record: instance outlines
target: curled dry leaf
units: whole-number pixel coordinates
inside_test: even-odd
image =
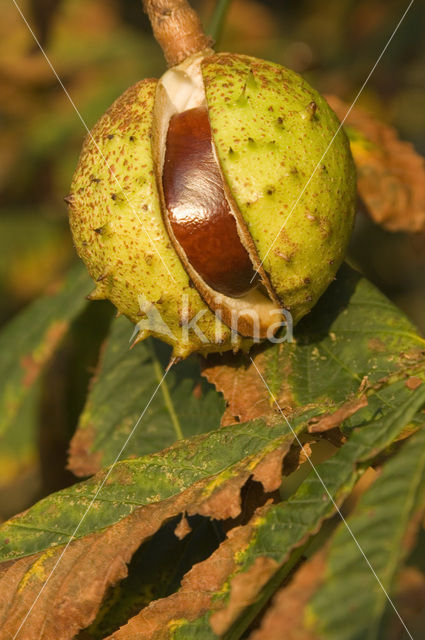
[[[343,446],[333,458],[320,464],[317,469],[326,487],[331,488],[333,501],[327,500],[321,483],[314,473],[310,474],[288,501],[261,506],[246,525],[231,530],[228,537],[210,557],[194,566],[184,578],[180,590],[173,595],[153,602],[118,631],[110,636],[109,640],[153,640],[159,637],[169,639],[175,636],[173,631],[179,629],[178,637],[211,637],[211,629],[222,638],[239,618],[240,614],[252,605],[259,608],[268,600],[267,585],[272,577],[285,566],[287,574],[303,554],[303,546],[311,534],[319,529],[321,523],[335,512],[335,504],[341,504],[350,492],[358,477],[354,461],[375,454],[377,449],[383,450],[394,437],[413,416],[424,399],[424,394],[416,391],[416,399],[410,398],[404,406],[387,417],[354,432],[347,445]],[[314,597],[316,585],[314,581],[305,597],[309,601]],[[305,635],[302,640],[311,640],[314,636]],[[312,576],[301,578],[307,582]],[[291,618],[291,628],[296,628]]]
[[[221,589],[237,566],[238,553],[249,544],[255,531],[256,520],[266,513],[269,507],[265,506],[259,509],[256,516],[246,525],[230,530],[227,538],[211,556],[204,561],[197,564],[184,576],[180,590],[168,597],[152,602],[118,631],[110,635],[107,640],[153,640],[160,633],[179,620],[192,621],[220,606],[220,602],[214,603],[214,596]],[[242,609],[255,599],[259,588],[269,579],[276,569],[276,564],[270,557],[257,558],[251,568],[249,578],[246,574],[232,590],[231,600],[227,609],[220,608],[211,618],[211,625],[216,633],[220,633],[228,628],[230,624]]]
[[[282,587],[275,596],[261,623],[260,627],[249,636],[249,640],[288,640],[316,640],[317,636],[312,629],[306,628],[305,613],[307,604],[324,579],[325,561],[325,553],[323,549],[302,565],[293,576],[290,582]]]
[[[419,232],[425,230],[425,160],[415,152],[412,144],[400,140],[394,129],[380,122],[362,109],[354,107],[343,124],[349,139],[358,174],[358,188],[360,196],[373,220],[390,231]],[[326,100],[342,121],[349,108],[347,104],[335,96],[326,96]]]
[[[311,441],[304,441],[301,447],[297,442],[293,443],[288,453],[285,457],[283,467],[283,475],[288,476],[293,473],[303,464],[311,457],[312,453],[311,443],[312,444],[316,441],[312,439]]]
[[[358,398],[349,401],[343,404],[342,406],[332,413],[327,413],[314,418],[310,421],[308,429],[309,433],[320,433],[338,427],[348,418],[353,415],[358,411],[368,405],[368,401],[366,395],[364,394]]]
[[[262,482],[265,492],[273,491],[280,485],[281,479],[282,460],[289,448],[292,438],[286,438],[273,451],[260,453],[259,457],[250,457],[249,461],[236,463],[231,473],[229,467],[221,474],[196,482],[186,490],[159,502],[141,507],[108,528],[72,541],[62,556],[64,545],[49,548],[45,551],[5,563],[0,567],[0,620],[3,624],[0,631],[0,640],[9,640],[17,631],[22,621],[54,568],[55,569],[31,612],[31,616],[25,627],[25,640],[38,640],[41,636],[46,640],[71,640],[79,630],[88,626],[94,619],[107,589],[127,575],[127,565],[137,548],[157,531],[164,522],[180,513],[197,514],[219,519],[236,518],[241,510],[241,489],[251,476],[258,482]],[[200,592],[197,597],[190,596],[183,606],[186,612],[197,605],[201,606],[209,596]],[[186,532],[184,522],[178,526],[176,535],[183,537]],[[198,580],[207,579],[202,573]],[[4,544],[10,544],[10,540],[3,540]]]

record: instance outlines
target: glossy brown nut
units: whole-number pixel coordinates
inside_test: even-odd
[[[184,251],[189,262],[211,288],[228,296],[240,297],[255,286],[254,269],[248,253],[242,244],[237,231],[236,222],[225,196],[221,174],[214,155],[211,138],[211,131],[206,107],[198,107],[175,115],[171,118],[167,135],[165,157],[162,177],[164,196],[169,222],[176,239]]]

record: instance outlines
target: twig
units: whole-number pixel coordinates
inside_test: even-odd
[[[186,0],[143,0],[143,6],[150,19],[154,35],[163,50],[168,65],[173,66],[181,62],[191,55],[209,49],[212,44],[212,39],[204,33],[200,20],[197,14],[190,6]]]

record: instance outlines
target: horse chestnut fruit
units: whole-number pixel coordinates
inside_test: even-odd
[[[73,180],[69,200],[71,226],[77,250],[97,284],[92,298],[108,298],[140,328],[140,339],[152,334],[173,345],[175,357],[250,347],[253,338],[269,338],[280,324],[283,309],[289,310],[295,323],[306,314],[329,285],[343,259],[351,231],[355,206],[355,172],[348,141],[329,105],[299,75],[279,65],[242,55],[216,54],[205,48],[169,69],[160,80],[146,79],[127,90],[100,119],[86,140]]]

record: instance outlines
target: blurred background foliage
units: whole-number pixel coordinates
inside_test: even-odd
[[[0,324],[4,324],[13,314],[55,283],[76,259],[69,230],[64,200],[86,131],[83,122],[90,128],[121,91],[141,78],[161,75],[165,67],[162,54],[154,39],[139,0],[17,0],[22,11],[80,113],[81,120],[11,0],[2,3],[0,36]],[[407,0],[232,0],[217,49],[245,53],[273,60],[299,71],[320,91],[337,95],[349,102],[355,97],[407,5]],[[59,471],[45,475],[52,461],[63,470],[67,443],[77,420],[90,372],[95,366],[99,345],[107,329],[101,309],[88,311],[83,348],[75,338],[82,326],[75,326],[43,382],[52,393],[42,421],[49,434],[46,445],[34,450],[28,458],[28,475],[20,473],[15,500],[7,484],[8,504],[0,518],[20,509],[38,497],[72,481],[71,475]],[[402,137],[412,142],[418,151],[425,154],[425,51],[423,35],[425,3],[416,1],[357,103],[397,129]],[[359,214],[350,250],[350,259],[421,327],[425,330],[425,236],[388,232],[373,224],[364,214]],[[216,0],[191,0],[206,26],[210,21]],[[73,409],[61,417],[64,396],[69,407],[70,386],[78,396]],[[67,370],[68,386],[60,383],[60,367]],[[39,458],[49,460],[40,473]]]
[[[159,76],[165,68],[161,50],[154,40],[140,0],[16,0],[80,113],[81,120],[11,0],[2,3],[0,30],[0,319],[2,326],[19,310],[46,290],[52,291],[70,265],[76,261],[64,202],[85,133],[82,119],[90,129],[112,101],[130,85],[144,77]],[[409,2],[405,0],[233,0],[217,48],[249,54],[278,62],[303,74],[315,88],[352,102]],[[0,521],[33,503],[37,499],[76,480],[65,468],[67,447],[83,405],[88,382],[97,362],[100,345],[107,332],[110,315],[108,303],[92,303],[76,321],[23,407],[19,426],[2,446],[6,452],[14,450],[16,459],[0,460]],[[401,137],[412,142],[420,153],[425,154],[425,48],[424,44],[425,2],[416,1],[357,103],[397,129]],[[350,260],[407,313],[420,329],[425,332],[425,236],[387,232],[371,222],[363,213],[359,213],[350,249]],[[423,612],[425,600],[424,547],[422,538],[417,544],[400,583],[401,605],[406,594],[406,617]],[[208,26],[216,4],[215,0],[190,0]],[[421,596],[416,607],[411,584]]]

